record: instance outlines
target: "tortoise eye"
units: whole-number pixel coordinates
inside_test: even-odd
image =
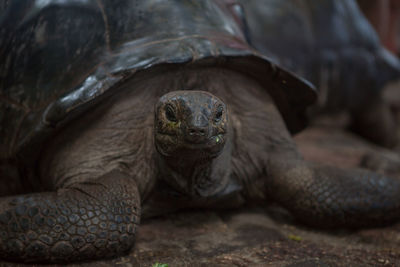
[[[221,106],[219,106],[215,115],[214,120],[216,122],[220,122],[222,118],[223,112],[223,107]]]
[[[173,107],[170,105],[166,105],[165,110],[165,115],[168,120],[174,122],[178,121],[177,120]]]

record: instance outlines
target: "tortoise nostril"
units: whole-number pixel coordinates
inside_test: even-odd
[[[188,132],[190,133],[188,134],[192,136],[196,135],[200,136],[204,136],[206,133],[205,129],[199,128],[190,128]]]

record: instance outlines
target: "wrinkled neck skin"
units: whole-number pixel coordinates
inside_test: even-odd
[[[183,151],[178,155],[170,156],[166,156],[156,151],[156,161],[159,171],[159,177],[179,193],[194,199],[203,198],[210,198],[217,197],[224,194],[228,185],[231,167],[232,149],[232,129],[229,129],[226,142],[223,149],[218,155],[213,157],[205,155],[200,151],[195,149]]]

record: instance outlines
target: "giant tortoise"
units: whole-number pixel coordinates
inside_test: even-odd
[[[140,218],[162,214],[185,208],[234,208],[253,201],[275,201],[288,209],[299,221],[318,227],[378,225],[398,220],[400,208],[400,181],[365,170],[344,170],[332,167],[315,166],[303,160],[291,136],[305,126],[305,110],[316,98],[315,91],[309,83],[281,68],[249,47],[241,30],[243,19],[239,7],[233,1],[189,0],[138,0],[36,1],[14,0],[4,5],[0,20],[0,45],[1,63],[0,106],[1,178],[7,177],[9,183],[19,178],[27,193],[0,197],[0,257],[7,260],[31,262],[60,262],[97,259],[124,254],[132,249]]]
[[[314,83],[320,91],[319,104],[319,112],[349,110],[352,118],[351,127],[354,131],[374,142],[389,147],[394,146],[398,140],[396,128],[396,119],[389,106],[382,97],[383,88],[388,82],[400,79],[400,61],[382,46],[376,33],[360,10],[355,0],[301,0],[297,1],[285,0],[241,0],[246,16],[248,36],[251,44],[265,55],[272,58],[281,65]]]

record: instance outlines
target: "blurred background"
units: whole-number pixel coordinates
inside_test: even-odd
[[[400,21],[399,19],[400,1],[396,0],[358,0],[358,4],[365,15],[373,26],[377,32],[384,46],[392,52],[397,55],[399,55],[400,41]]]
[[[396,0],[357,0],[359,7],[376,31],[383,45],[390,51],[398,57],[400,56],[400,1]],[[400,83],[399,82],[389,85],[384,92],[384,96],[388,102],[390,102],[392,107],[397,115],[399,114],[400,104]],[[400,121],[399,117],[397,121]]]

